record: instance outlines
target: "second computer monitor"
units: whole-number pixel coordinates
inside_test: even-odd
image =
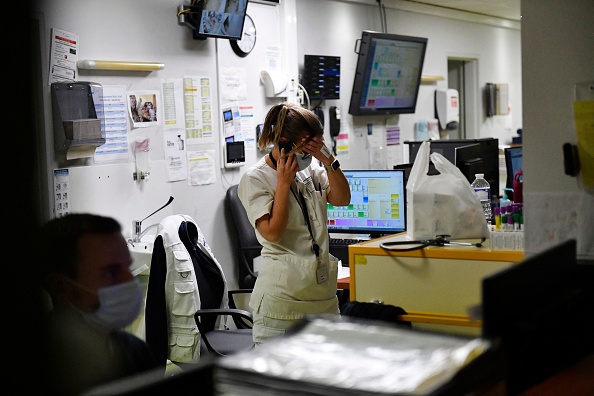
[[[367,234],[373,237],[406,231],[406,204],[404,171],[399,169],[391,170],[342,170],[349,183],[351,194],[351,200],[349,206],[334,206],[328,203],[328,230],[332,233],[342,233]]]
[[[500,193],[499,178],[499,154],[498,139],[494,138],[478,138],[474,139],[452,139],[434,140],[430,142],[430,153],[437,152],[441,154],[452,163],[456,165],[456,155],[455,151],[456,147],[460,147],[479,143],[481,150],[481,157],[483,164],[483,171],[485,178],[490,184],[492,194],[492,198],[498,197]],[[423,141],[405,141],[409,146],[409,162],[413,162],[420,147]]]

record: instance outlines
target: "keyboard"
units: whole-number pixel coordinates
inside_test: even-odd
[[[350,245],[366,241],[367,240],[361,239],[340,238],[330,238],[329,244],[332,245]]]

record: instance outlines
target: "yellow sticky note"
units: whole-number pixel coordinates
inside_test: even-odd
[[[585,190],[594,191],[594,100],[588,101],[574,101],[574,114],[577,137],[577,142],[580,165],[580,173],[583,186]]]

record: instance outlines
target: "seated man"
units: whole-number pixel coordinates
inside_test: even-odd
[[[119,223],[114,219],[91,214],[70,214],[51,220],[41,227],[42,258],[39,265],[42,284],[51,296],[51,307],[46,318],[45,340],[49,385],[52,391],[62,395],[78,394],[90,388],[127,376],[147,371],[158,366],[154,357],[145,342],[122,328],[134,322],[142,305],[142,296],[138,282],[129,270],[132,259]]]

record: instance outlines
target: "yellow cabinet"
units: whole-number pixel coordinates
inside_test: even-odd
[[[480,321],[471,320],[468,309],[481,303],[481,282],[483,277],[523,259],[523,252],[513,251],[491,250],[485,247],[447,246],[433,246],[411,251],[389,251],[380,247],[380,243],[407,239],[404,233],[349,246],[350,280],[350,297],[352,301],[369,302],[379,302],[401,307],[409,314],[402,317],[413,323],[413,327],[417,328],[480,336]],[[487,241],[483,246],[490,246]]]

